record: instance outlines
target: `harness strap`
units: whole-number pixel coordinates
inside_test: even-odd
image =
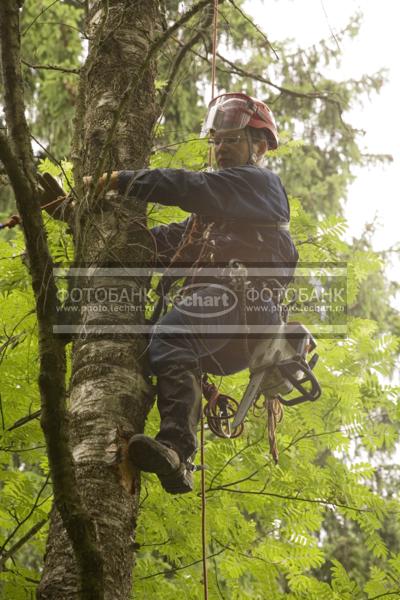
[[[276,223],[268,223],[264,224],[254,223],[254,226],[257,226],[258,229],[267,229],[280,230],[284,230],[289,231],[290,227],[289,222],[278,222]]]
[[[243,221],[234,220],[226,219],[221,220],[213,219],[218,225],[219,227],[230,226],[240,226],[241,231],[245,225],[253,227],[260,230],[264,229],[271,230],[275,230],[282,231],[280,230],[290,231],[290,222],[260,222],[243,220]]]

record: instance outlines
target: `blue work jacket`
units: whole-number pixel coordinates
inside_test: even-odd
[[[189,259],[195,261],[201,246],[206,242],[209,247],[208,257],[216,264],[227,263],[231,259],[236,259],[249,265],[255,263],[267,266],[276,265],[282,268],[282,282],[287,283],[292,278],[298,258],[298,254],[288,229],[279,229],[279,224],[287,225],[291,217],[287,195],[279,177],[266,168],[250,165],[246,165],[210,172],[195,172],[182,169],[161,169],[130,171],[120,171],[118,178],[119,193],[168,206],[177,206],[187,212],[196,214],[208,232],[208,239],[195,239]],[[166,266],[173,257],[194,215],[182,222],[155,227],[151,230],[157,246],[158,261]]]

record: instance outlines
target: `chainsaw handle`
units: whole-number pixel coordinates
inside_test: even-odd
[[[321,388],[308,363],[303,358],[299,357],[297,360],[283,361],[277,365],[283,376],[288,379],[295,389],[299,391],[300,395],[294,398],[285,401],[280,395],[280,402],[286,406],[293,406],[308,401],[316,401],[322,394]],[[301,371],[305,376],[300,380],[295,377],[293,373],[293,365],[295,365],[296,371]],[[311,389],[307,390],[303,385],[307,381],[311,383]],[[313,361],[313,367],[316,361]],[[291,367],[289,370],[289,363]]]

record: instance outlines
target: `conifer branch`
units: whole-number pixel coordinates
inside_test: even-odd
[[[160,101],[161,114],[164,110],[165,106],[171,95],[173,85],[177,77],[181,65],[185,57],[192,48],[202,39],[203,35],[204,29],[209,26],[212,19],[212,14],[210,11],[210,18],[207,18],[201,29],[189,39],[189,41],[182,45],[179,51],[175,56],[168,81],[163,91]]]
[[[228,0],[235,9],[258,33],[264,40],[273,53],[276,59],[279,60],[279,56],[266,35],[246,13],[236,4],[234,0]]]

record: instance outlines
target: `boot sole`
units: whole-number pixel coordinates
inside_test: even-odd
[[[160,450],[161,444],[153,439],[143,435],[137,435],[129,442],[129,456],[132,463],[142,471],[156,473],[157,475],[166,477],[171,476],[179,470],[180,462],[178,455],[176,455],[176,459],[170,454],[171,450],[167,449],[164,455]]]
[[[175,471],[173,475],[167,476],[157,475],[164,490],[171,494],[181,494],[188,493],[193,491],[193,480],[192,475],[186,477],[190,477],[188,481],[183,474],[179,474]]]

